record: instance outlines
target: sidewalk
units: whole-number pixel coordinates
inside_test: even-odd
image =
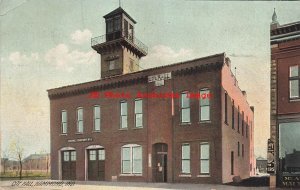
[[[141,183],[135,182],[102,182],[80,181],[76,181],[74,186],[69,186],[66,182],[62,185],[57,185],[63,181],[49,180],[25,180],[20,182],[18,186],[16,181],[0,181],[0,189],[8,190],[13,189],[20,189],[25,190],[29,189],[42,190],[98,190],[138,190],[142,189],[147,190],[159,190],[163,189],[167,190],[171,189],[186,190],[188,189],[193,190],[197,190],[201,189],[206,190],[226,190],[255,189],[266,190],[270,188],[266,187],[251,187],[231,186],[227,185],[205,184],[199,184],[165,183],[147,183],[139,182]],[[46,185],[41,186],[42,182]]]

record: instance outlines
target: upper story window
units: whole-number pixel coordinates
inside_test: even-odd
[[[121,18],[119,17],[114,17],[116,18],[109,19],[105,22],[107,22],[107,33],[110,33],[116,31],[120,31],[121,27]]]
[[[67,111],[63,110],[61,113],[61,132],[64,134],[68,133],[67,132]]]
[[[100,131],[101,125],[101,121],[100,116],[101,118],[101,110],[99,105],[95,105],[94,108],[93,113],[94,111],[94,131]]]
[[[236,128],[235,127],[234,125],[235,123],[235,118],[234,113],[235,115],[235,110],[234,101],[232,101],[232,129]]]
[[[190,121],[190,98],[188,98],[188,92],[182,92],[181,95],[181,122],[184,123],[189,123]]]
[[[77,111],[77,132],[79,133],[83,133],[83,108],[78,108]]]
[[[185,144],[187,143],[183,144],[182,145],[182,152],[181,163],[182,161],[181,173],[190,173],[190,144]]]
[[[244,110],[242,113],[242,136],[244,136],[244,122],[245,124],[244,117]]]
[[[143,100],[141,99],[136,99],[135,102],[135,127],[138,128],[142,128],[143,126]]]
[[[127,103],[126,101],[122,101],[121,103],[120,101],[120,108],[121,106],[120,113],[120,128],[122,129],[127,128]]]
[[[200,111],[199,118],[200,116],[200,121],[209,121],[210,119],[210,100],[209,96],[210,92],[209,89],[201,89],[200,92],[201,97],[203,95],[201,94],[206,94],[206,98],[200,98],[199,102],[200,106]]]
[[[122,146],[121,150],[122,162],[122,170],[121,168],[122,174],[141,174],[142,172],[142,147],[139,145],[133,144],[130,144]]]
[[[300,74],[299,67],[300,69],[299,65],[294,65],[296,66],[292,66],[288,69],[290,69],[289,79],[289,83],[290,97],[291,99],[295,99],[300,98]]]
[[[246,118],[246,132],[245,130],[246,134],[246,138],[248,138],[248,130],[249,126],[248,121],[248,115]]]
[[[238,151],[238,156],[240,156],[240,142],[238,142],[238,150],[237,153]]]
[[[114,70],[116,67],[116,60],[110,60],[109,63],[109,70]]]
[[[238,105],[238,116],[237,120],[238,124],[238,133],[240,133],[240,109]]]
[[[227,101],[228,97],[228,95],[225,91],[225,94],[224,99],[225,97],[224,102],[225,105],[224,106],[224,111],[225,123],[228,124],[228,109],[227,111],[228,104],[227,106],[228,102],[228,99]]]

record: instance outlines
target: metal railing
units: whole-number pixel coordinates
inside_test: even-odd
[[[91,45],[92,47],[103,43],[111,41],[116,40],[123,38],[134,45],[142,51],[147,54],[148,52],[148,47],[139,40],[127,32],[125,31],[116,31],[114,32],[108,33],[101,36],[95,37],[91,39]]]

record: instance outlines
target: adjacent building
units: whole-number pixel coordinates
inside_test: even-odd
[[[120,7],[104,16],[106,23],[106,34],[91,40],[92,48],[101,55],[101,79],[85,83],[72,85],[48,90],[50,103],[51,159],[51,179],[88,180],[162,182],[230,183],[233,177],[239,176],[243,179],[255,174],[255,160],[253,152],[254,108],[248,105],[246,91],[241,91],[235,77],[231,71],[229,58],[223,53],[200,58],[170,65],[153,68],[145,70],[140,70],[139,62],[140,58],[147,55],[147,47],[135,37],[134,25],[136,21]]]
[[[277,186],[287,186],[291,187],[296,186],[300,187],[300,104],[300,22],[297,22],[280,25],[277,20],[277,16],[274,9],[274,13],[272,19],[270,35],[271,35],[271,122],[270,131],[271,137],[268,144],[269,153],[268,154],[268,172],[271,173],[271,186],[275,186],[275,182],[277,181]]]

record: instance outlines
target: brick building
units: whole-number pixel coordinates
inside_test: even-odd
[[[272,19],[270,34],[271,36],[271,120],[270,131],[271,137],[269,140],[268,167],[268,172],[271,173],[271,186],[275,186],[276,178],[277,175],[277,186],[300,186],[300,161],[299,157],[300,145],[300,67],[300,22],[296,22],[282,25],[278,23],[275,10]]]
[[[235,175],[246,179],[255,172],[255,159],[253,153],[254,108],[250,107],[246,99],[246,91],[241,91],[235,78],[230,69],[230,61],[224,53],[196,59],[180,63],[139,71],[139,61],[141,57],[147,55],[147,47],[135,37],[134,28],[135,20],[121,8],[119,8],[104,16],[106,23],[106,34],[92,39],[92,48],[101,54],[101,79],[85,83],[72,85],[48,90],[51,114],[50,118],[51,132],[51,171],[52,179],[96,180],[119,181],[222,183],[230,182]]]

